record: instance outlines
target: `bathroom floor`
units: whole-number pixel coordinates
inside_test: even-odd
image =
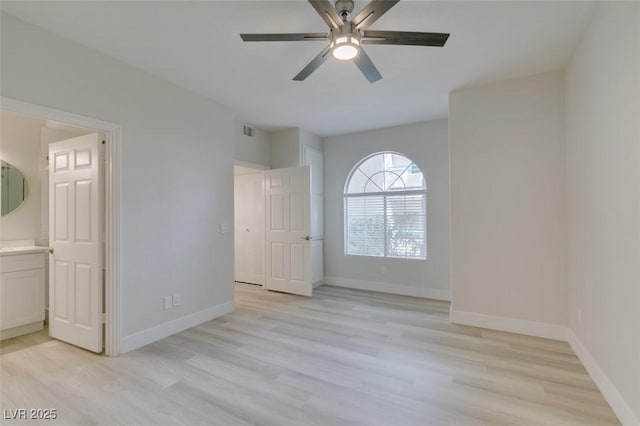
[[[44,343],[53,339],[49,335],[48,326],[45,325],[44,329],[39,331],[8,339],[0,341],[0,355],[4,355],[13,352]]]

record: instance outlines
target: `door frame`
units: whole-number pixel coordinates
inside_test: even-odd
[[[104,353],[108,356],[115,356],[119,354],[122,346],[121,335],[121,328],[120,253],[120,205],[121,193],[120,186],[121,162],[120,158],[121,148],[121,126],[116,124],[68,112],[5,97],[0,97],[0,109],[41,119],[57,121],[102,132],[104,132],[106,141],[105,154],[106,165],[105,170],[104,194],[105,246],[105,324]]]
[[[262,177],[263,193],[263,198],[262,202],[265,203],[265,199],[266,193],[264,192],[265,178],[265,172],[270,169],[269,167],[261,164],[255,163],[239,160],[234,160],[234,166],[237,166],[254,169],[261,173]],[[265,234],[263,239],[264,243],[263,250],[263,283],[260,287],[264,289],[266,288],[266,219],[266,214],[264,214],[263,217],[264,222],[263,227]],[[235,198],[234,200],[234,250],[234,280],[235,278],[235,208]],[[235,196],[235,172],[234,174],[234,198]]]

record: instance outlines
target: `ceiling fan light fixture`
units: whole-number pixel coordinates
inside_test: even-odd
[[[295,41],[320,40],[329,42],[300,72],[293,77],[293,81],[303,81],[324,63],[331,56],[342,61],[352,61],[367,79],[371,83],[381,80],[382,76],[361,44],[420,46],[443,47],[450,34],[446,33],[433,33],[409,31],[372,31],[367,29],[401,0],[371,0],[356,14],[352,17],[352,13],[354,9],[354,0],[307,0],[329,28],[329,33],[282,33],[260,34],[240,34],[243,41],[257,42],[262,41]]]
[[[357,36],[351,35],[342,35],[335,38],[333,42],[332,50],[332,54],[336,59],[343,60],[350,60],[354,58],[358,55],[359,51],[360,42]]]

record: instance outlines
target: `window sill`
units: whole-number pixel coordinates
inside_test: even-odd
[[[363,255],[343,253],[345,257],[349,257],[367,259],[372,259],[378,260],[408,262],[421,262],[426,263],[429,258],[407,258],[397,257],[381,256]]]

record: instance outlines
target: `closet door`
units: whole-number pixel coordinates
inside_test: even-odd
[[[264,258],[265,230],[264,199],[264,172],[234,176],[234,194],[235,204],[234,208],[235,236],[235,281],[255,284],[264,285]]]

